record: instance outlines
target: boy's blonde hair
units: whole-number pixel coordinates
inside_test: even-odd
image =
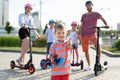
[[[65,25],[62,23],[58,23],[60,24],[56,24],[54,28],[55,28],[55,33],[57,30],[61,30],[65,29]]]

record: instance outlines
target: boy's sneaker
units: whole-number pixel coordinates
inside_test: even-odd
[[[19,59],[16,60],[16,61],[20,66],[24,66],[23,62]]]
[[[83,70],[86,71],[91,70],[90,66],[88,66]]]

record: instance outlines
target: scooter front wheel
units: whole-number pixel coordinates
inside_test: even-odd
[[[40,65],[42,69],[46,69],[47,67],[47,61],[44,59],[42,59],[40,63]]]
[[[84,65],[83,60],[80,60],[81,70],[82,70]]]
[[[10,63],[10,68],[13,69],[15,68],[15,61],[12,60]]]
[[[35,70],[33,63],[32,65],[31,63],[28,69],[29,73],[32,74],[36,71]]]
[[[94,71],[95,72],[95,76],[99,75],[98,74],[98,66],[95,66]]]

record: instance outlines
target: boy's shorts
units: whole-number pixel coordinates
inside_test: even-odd
[[[83,52],[88,53],[89,49],[89,42],[92,42],[94,45],[95,47],[97,43],[97,36],[95,35],[92,36],[81,36],[82,45],[83,51]]]
[[[51,76],[51,80],[69,80],[69,74],[64,74],[66,75],[59,75]]]
[[[47,54],[49,54],[49,50],[51,45],[53,42],[48,42],[47,45]]]

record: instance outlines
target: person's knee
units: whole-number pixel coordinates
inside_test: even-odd
[[[29,41],[29,37],[27,37],[22,40],[24,42]]]
[[[85,52],[85,55],[89,55],[89,53],[87,52]]]

